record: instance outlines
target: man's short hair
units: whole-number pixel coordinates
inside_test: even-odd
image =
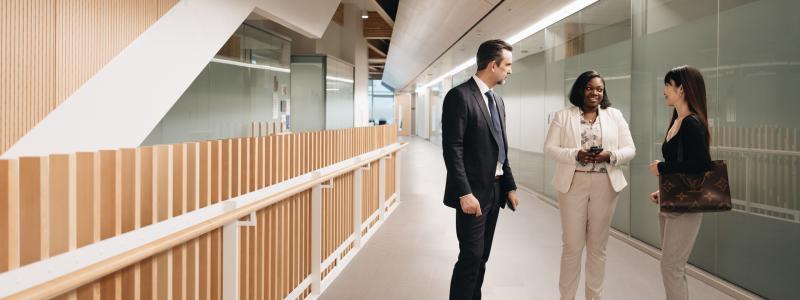
[[[482,70],[486,68],[492,60],[498,65],[502,62],[502,50],[513,51],[512,46],[506,42],[500,39],[496,39],[483,42],[479,47],[476,57],[477,67],[478,65],[478,70]]]

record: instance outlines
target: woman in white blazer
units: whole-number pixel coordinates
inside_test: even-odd
[[[562,227],[562,252],[559,285],[561,299],[574,299],[577,291],[581,269],[581,260],[584,245],[587,249],[586,272],[586,299],[600,299],[605,270],[606,248],[611,220],[614,213],[618,193],[628,184],[620,167],[635,157],[635,148],[628,125],[621,112],[611,107],[603,78],[595,71],[587,71],[579,76],[572,88],[569,97],[573,106],[557,112],[550,125],[545,142],[545,155],[556,161],[556,169],[552,183],[559,193],[559,204]]]

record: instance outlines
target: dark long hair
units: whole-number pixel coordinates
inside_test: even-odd
[[[585,96],[584,91],[589,81],[594,78],[599,78],[603,83],[604,89],[603,93],[603,97],[600,103],[600,108],[605,109],[611,106],[611,103],[608,96],[605,81],[603,77],[597,72],[593,70],[589,70],[581,74],[576,80],[572,87],[569,95],[569,99],[571,103],[579,108],[583,106],[585,100]]]
[[[685,99],[691,112],[697,115],[704,127],[705,131],[706,147],[710,146],[711,141],[707,113],[707,97],[704,79],[700,71],[692,66],[685,65],[674,68],[667,72],[664,78],[664,84],[667,85],[674,81],[675,87],[683,87]],[[678,116],[677,109],[674,109],[672,118],[669,125],[671,128]]]

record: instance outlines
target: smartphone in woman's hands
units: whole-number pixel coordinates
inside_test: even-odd
[[[590,153],[597,154],[602,152],[603,151],[603,147],[601,146],[591,146],[589,150]]]

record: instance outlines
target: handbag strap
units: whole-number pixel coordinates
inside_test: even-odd
[[[682,162],[684,161],[683,152],[682,138],[681,137],[677,137],[678,139],[678,154],[677,161]]]
[[[682,138],[676,135],[676,138],[678,138],[678,158],[677,160],[681,162],[684,161],[684,151],[682,143]],[[695,114],[691,114],[688,116],[686,117],[694,118],[699,121],[696,116]],[[682,130],[682,126],[685,124],[681,124],[681,128]],[[680,132],[680,128],[678,132],[679,134]]]

